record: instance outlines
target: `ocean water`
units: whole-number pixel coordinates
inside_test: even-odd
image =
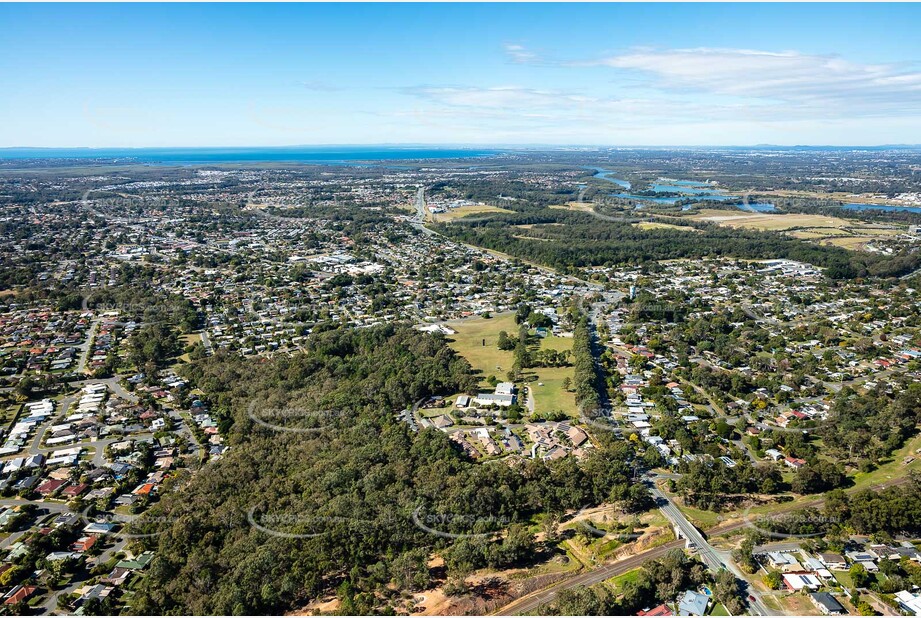
[[[368,146],[340,146],[320,147],[302,146],[304,147],[226,148],[104,148],[97,149],[81,148],[0,148],[0,159],[35,159],[39,158],[56,159],[121,159],[150,164],[178,164],[246,162],[336,163],[362,161],[382,161],[481,157],[498,154],[499,150],[452,148]]]

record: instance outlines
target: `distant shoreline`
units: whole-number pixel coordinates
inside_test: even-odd
[[[280,147],[248,148],[0,148],[0,160],[37,160],[46,159],[105,160],[147,164],[207,164],[237,162],[319,163],[396,160],[446,159],[481,157],[499,154],[500,150],[479,148],[381,147]]]

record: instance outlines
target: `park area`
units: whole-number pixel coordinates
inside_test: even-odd
[[[507,312],[488,318],[480,317],[451,321],[446,324],[457,332],[447,337],[451,347],[468,360],[480,379],[480,387],[485,390],[493,390],[487,381],[491,375],[500,381],[505,381],[513,365],[513,352],[499,349],[497,345],[500,331],[504,331],[511,337],[517,336],[518,326],[515,322],[515,312]],[[545,367],[525,369],[519,387],[526,385],[530,388],[535,404],[534,411],[539,414],[560,410],[573,417],[577,416],[574,393],[563,388],[564,379],[573,377],[573,367]],[[556,336],[549,332],[545,338],[532,337],[531,349],[551,349],[559,351],[572,350],[572,338]]]

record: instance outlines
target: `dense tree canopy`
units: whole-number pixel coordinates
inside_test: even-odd
[[[425,395],[460,391],[472,385],[469,365],[436,337],[404,327],[389,326],[363,330],[333,330],[310,337],[307,354],[260,363],[232,356],[208,358],[193,365],[188,377],[211,396],[213,412],[223,416],[231,447],[221,460],[204,467],[184,490],[166,497],[154,510],[152,521],[169,522],[162,533],[145,541],[158,552],[133,606],[134,612],[212,614],[275,612],[302,605],[325,591],[338,590],[343,612],[381,612],[393,591],[386,586],[393,581],[413,589],[426,584],[425,557],[433,551],[444,551],[450,574],[461,575],[479,566],[504,566],[528,559],[533,538],[521,524],[539,512],[561,513],[623,494],[629,482],[632,451],[623,440],[602,447],[581,464],[569,457],[552,463],[529,459],[515,466],[473,464],[445,434],[429,429],[415,434],[394,414]],[[266,428],[270,420],[288,431]]]

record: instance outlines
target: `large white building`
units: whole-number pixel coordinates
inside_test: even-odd
[[[505,407],[510,406],[516,402],[515,388],[514,384],[510,382],[504,382],[497,384],[494,393],[480,393],[473,398],[473,404],[484,406],[495,405]]]

